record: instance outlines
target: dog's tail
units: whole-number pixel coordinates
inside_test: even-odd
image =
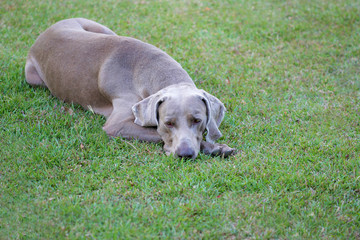
[[[80,25],[82,29],[89,32],[105,34],[110,35],[118,35],[108,28],[94,21],[83,18],[75,18],[72,20],[74,20]]]

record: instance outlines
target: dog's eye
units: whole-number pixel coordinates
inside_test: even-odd
[[[193,124],[197,124],[201,122],[203,120],[196,118],[195,117],[192,121]]]
[[[166,123],[165,121],[165,125],[169,128],[175,127],[173,126],[175,125],[174,122],[170,121],[167,121]]]

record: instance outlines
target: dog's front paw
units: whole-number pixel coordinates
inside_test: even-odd
[[[201,149],[204,154],[213,156],[217,156],[228,157],[235,154],[236,153],[236,149],[235,148],[231,148],[225,144],[220,144],[216,143],[214,144],[203,141],[201,144]]]

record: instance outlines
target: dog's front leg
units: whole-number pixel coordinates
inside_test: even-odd
[[[228,157],[229,156],[235,154],[236,150],[237,149],[231,148],[225,144],[221,144],[215,143],[214,144],[204,141],[202,141],[200,147],[200,149],[203,153],[207,155],[218,156]]]
[[[134,117],[131,110],[131,107],[127,106],[126,103],[121,104],[121,102],[115,103],[113,100],[113,106],[114,108],[103,127],[103,129],[109,136],[116,137],[120,136],[126,139],[135,139],[143,141],[152,142],[161,142],[162,140],[156,129],[157,128],[143,127],[138,125],[134,123]]]
[[[118,137],[119,136],[129,140],[134,139],[150,142],[161,142],[162,140],[159,134],[157,133],[156,128],[147,128],[136,125],[133,121],[133,119],[126,119],[128,120],[114,121],[107,121],[103,127],[103,130],[110,136],[114,137]]]

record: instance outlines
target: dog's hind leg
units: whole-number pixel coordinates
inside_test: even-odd
[[[30,57],[28,57],[25,67],[25,76],[26,80],[30,85],[37,86],[43,86],[45,87],[46,85],[43,80],[41,76],[43,74],[39,73],[39,71],[38,66],[35,60]]]

